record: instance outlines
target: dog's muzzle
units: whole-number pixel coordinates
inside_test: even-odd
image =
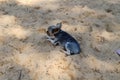
[[[46,32],[49,37],[50,35],[50,33],[48,31]]]

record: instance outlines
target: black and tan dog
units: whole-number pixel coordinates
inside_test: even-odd
[[[79,43],[69,34],[66,32],[62,30],[61,31],[62,23],[58,23],[55,25],[49,26],[47,32],[47,40],[49,40],[53,45],[57,45],[57,44],[61,46],[62,46],[65,51],[66,55],[70,55],[79,54],[81,51]]]

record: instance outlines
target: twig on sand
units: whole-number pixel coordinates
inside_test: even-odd
[[[22,72],[22,70],[20,70],[19,73],[18,80],[21,80]]]
[[[8,46],[12,47],[13,48],[21,54],[22,53],[19,49],[14,46],[10,44]]]

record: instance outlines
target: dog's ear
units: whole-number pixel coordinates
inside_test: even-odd
[[[54,26],[49,26],[47,32],[47,33],[49,36],[53,34],[53,28],[52,27]]]
[[[60,23],[57,23],[56,26],[57,28],[61,29],[62,25],[61,21]]]
[[[61,30],[58,28],[54,29],[53,29],[52,33],[55,34],[59,32]]]

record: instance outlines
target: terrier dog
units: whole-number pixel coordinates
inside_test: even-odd
[[[62,23],[58,23],[55,25],[49,26],[47,32],[47,40],[49,40],[52,44],[56,46],[57,45],[63,46],[61,47],[63,48],[65,53],[66,53],[66,56],[70,55],[79,54],[80,54],[81,51],[79,43],[69,34],[66,32],[62,30],[61,31]]]

